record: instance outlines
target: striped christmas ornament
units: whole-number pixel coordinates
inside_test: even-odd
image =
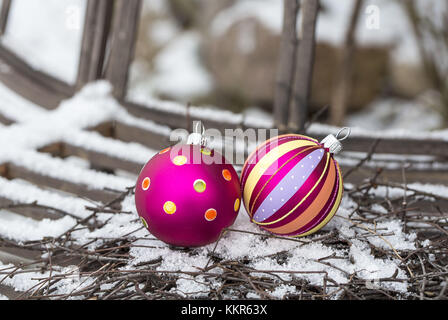
[[[343,190],[343,182],[340,168],[333,155],[342,149],[340,141],[348,137],[350,130],[343,139],[338,139],[342,129],[337,136],[329,135],[320,143],[316,140],[306,136],[294,134],[283,135],[270,139],[261,145],[249,156],[244,165],[241,176],[241,181],[244,204],[252,222],[256,223],[262,228],[272,233],[283,236],[300,237],[314,233],[328,223],[336,212],[341,201]]]

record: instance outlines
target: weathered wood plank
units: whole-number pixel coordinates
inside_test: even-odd
[[[23,292],[19,291],[14,288],[13,288],[10,286],[2,284],[0,284],[0,294],[7,297],[10,300],[15,300],[19,298],[19,297],[23,295]],[[29,295],[25,295],[26,298]]]
[[[89,161],[92,165],[96,167],[100,167],[112,170],[118,169],[126,171],[131,173],[138,174],[142,168],[143,164],[138,163],[125,160],[105,154],[100,152],[89,150],[68,144],[64,144],[62,156],[75,156],[83,158]]]
[[[288,128],[293,131],[302,131],[306,122],[308,110],[308,106],[311,89],[311,83],[314,63],[315,41],[315,33],[317,16],[319,9],[319,0],[304,0],[302,6],[302,23],[301,38],[299,35],[299,44],[297,50],[297,57],[293,90]]]
[[[117,197],[116,193],[103,190],[94,189],[86,185],[78,184],[47,176],[42,175],[25,168],[8,162],[5,179],[22,179],[39,186],[55,189],[77,195],[78,196],[87,198],[95,201],[99,201],[103,203],[108,203]]]
[[[223,119],[217,120],[211,119],[208,117],[190,113],[188,123],[186,113],[176,113],[169,110],[163,110],[149,107],[136,103],[122,100],[121,103],[129,113],[137,117],[150,120],[156,123],[168,126],[172,128],[179,128],[188,129],[192,122],[197,120],[202,122],[206,128],[212,128],[220,130],[222,133],[226,129],[235,129],[240,128],[245,129],[249,128],[243,124],[242,120],[238,122],[230,122]]]
[[[15,69],[19,72],[26,76],[30,79],[40,83],[40,85],[50,90],[58,93],[62,95],[69,96],[73,95],[75,91],[74,86],[70,85],[65,82],[32,67],[25,61],[19,57],[13,52],[3,46],[0,46],[0,59],[11,67]]]
[[[375,150],[375,153],[394,154],[423,155],[431,155],[443,158],[448,159],[448,141],[432,139],[423,140],[410,138],[406,139],[398,138],[389,138],[385,137],[380,140]],[[138,117],[151,120],[157,123],[163,123],[173,128],[187,128],[186,117],[181,114],[174,114],[168,111],[164,111],[159,109],[153,109],[136,104],[127,102],[124,105],[128,112]],[[374,137],[366,137],[356,136],[352,134],[349,139],[344,140],[343,146],[344,150],[350,151],[365,152],[371,147],[376,138]],[[246,126],[238,125],[224,121],[219,122],[212,120],[204,119],[196,117],[192,117],[192,121],[197,120],[201,120],[206,128],[214,128],[220,130],[223,134],[225,129],[232,129],[241,128],[244,130],[250,128]],[[312,136],[318,140],[322,140],[327,134],[313,134]]]
[[[49,153],[56,157],[65,158],[71,156],[79,157],[86,160],[90,162],[93,167],[101,168],[109,170],[113,170],[118,169],[132,173],[138,174],[144,164],[122,159],[93,150],[88,150],[88,149],[72,145],[68,143],[58,143],[56,144],[49,145],[39,149],[40,153],[41,152]]]
[[[113,90],[114,96],[121,99],[126,95],[129,68],[134,56],[139,19],[142,2],[141,0],[116,0],[114,11],[115,12],[112,30],[110,53],[105,72],[105,78],[110,81],[114,88]]]
[[[299,1],[295,0],[284,0],[283,27],[278,62],[276,80],[276,87],[273,112],[274,124],[281,131],[286,130],[289,113],[289,110],[292,85],[294,80],[294,75],[296,52],[298,42],[296,29],[297,23],[297,16],[299,9]]]
[[[6,48],[0,45],[0,65],[4,65],[0,70],[0,81],[9,88],[25,98],[40,106],[51,109],[55,108],[59,105],[61,101],[73,95],[75,91],[73,86],[67,84],[55,78],[35,69],[30,66],[22,59]]]
[[[114,121],[112,122],[105,122],[98,125],[94,127],[89,128],[90,131],[95,131],[99,133],[105,137],[111,138],[119,140],[126,142],[134,142],[139,143],[150,148],[157,150],[165,148],[170,144],[169,137],[163,134],[154,131],[150,131],[142,128],[133,126],[119,121]]]
[[[444,200],[432,201],[428,199],[421,199],[416,202],[408,203],[406,208],[411,212],[419,214],[435,216],[448,216],[448,201]],[[393,206],[398,210],[402,205],[403,197],[393,199],[389,199]],[[382,201],[386,201],[386,199],[377,197],[369,197],[369,203],[381,203]],[[442,212],[442,215],[439,210],[439,208]]]
[[[355,34],[360,16],[361,9],[363,5],[363,0],[356,0],[352,10],[349,24],[347,29],[343,46],[340,53],[339,61],[339,65],[337,69],[337,74],[335,78],[332,96],[332,101],[330,109],[330,123],[334,125],[342,125],[346,115],[347,107],[350,97],[352,91],[354,56],[356,49]]]
[[[445,170],[430,169],[424,170],[414,170],[408,169],[405,171],[406,177],[406,183],[412,183],[435,184],[448,185],[448,172]],[[346,181],[354,184],[358,184],[374,176],[376,169],[363,166],[355,172],[347,177]],[[382,174],[376,179],[380,182],[392,182],[403,183],[402,169],[392,170],[394,169],[382,169]],[[354,167],[341,165],[342,174]]]
[[[11,6],[12,0],[3,0],[2,3],[0,11],[0,35],[1,35],[5,34],[8,20],[10,8]]]
[[[64,217],[64,214],[60,211],[56,209],[47,207],[43,207],[35,205],[29,204],[17,203],[9,199],[0,196],[0,209],[4,209],[11,212],[27,217],[37,220],[49,219],[54,220]]]
[[[158,150],[163,149],[172,144],[167,136],[160,134],[156,132],[150,131],[137,127],[132,126],[121,122],[115,122],[114,127],[114,138],[127,142],[136,142],[148,147],[152,149]]]
[[[31,250],[18,247],[5,246],[0,244],[0,261],[4,264],[12,264],[17,266],[22,265],[28,265],[39,260],[41,256],[41,252],[36,250]]]
[[[106,49],[112,16],[113,8],[113,1],[107,0],[89,0],[87,4],[83,33],[77,79],[76,84],[76,88],[79,89],[89,82],[101,78],[103,71],[103,65],[106,53]]]
[[[9,125],[13,123],[14,123],[14,121],[8,118],[7,117],[0,113],[0,123],[1,123],[5,125]]]
[[[410,139],[405,139],[381,138],[381,139],[375,149],[375,153],[386,154],[396,154],[419,155],[430,155],[448,159],[448,141],[427,139],[428,140]],[[351,135],[349,138],[343,141],[343,150],[362,152],[367,152],[370,148],[375,140],[375,138],[369,137],[363,137]],[[323,139],[326,135],[313,135],[313,137],[319,140]]]

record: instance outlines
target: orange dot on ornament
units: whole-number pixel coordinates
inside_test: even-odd
[[[222,172],[222,174],[225,180],[230,181],[232,178],[232,176],[229,170],[228,169],[224,169]]]
[[[164,211],[168,214],[174,214],[176,211],[176,207],[175,203],[172,202],[172,201],[169,201],[165,202],[165,203],[163,207]]]
[[[166,148],[160,151],[159,154],[163,154],[169,151],[170,149],[170,147]]]
[[[214,209],[208,209],[205,213],[205,218],[207,221],[211,221],[215,220],[215,219],[217,216],[217,211]]]
[[[178,166],[182,166],[183,165],[187,162],[187,158],[184,156],[177,156],[173,159],[173,163]]]
[[[143,190],[147,190],[149,188],[150,184],[150,182],[151,182],[149,177],[146,177],[142,182],[142,188]]]

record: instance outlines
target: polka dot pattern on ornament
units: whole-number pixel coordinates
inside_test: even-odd
[[[212,209],[208,209],[205,213],[205,219],[208,221],[212,221],[216,219],[217,215],[217,211],[215,209],[211,208]]]
[[[207,156],[211,155],[211,150],[206,148],[201,148],[201,153],[205,155],[209,155]]]
[[[146,191],[146,189],[147,191],[150,185],[150,181],[151,182],[149,177],[145,177],[142,182],[142,189]]]
[[[240,205],[240,200],[238,197],[235,201],[234,206],[234,211],[237,212],[239,211]]]
[[[206,189],[206,185],[205,181],[201,179],[196,179],[193,185],[193,186],[196,192],[201,193],[203,193]]]
[[[175,203],[171,201],[166,201],[168,202],[165,202],[163,207],[164,211],[168,214],[173,214],[175,213],[177,208],[176,207]]]
[[[178,166],[181,166],[187,163],[187,158],[184,156],[177,156],[173,159],[173,163]]]
[[[167,148],[166,148],[160,151],[159,154],[163,154],[167,152],[172,148],[169,147]]]
[[[298,189],[302,187],[307,179],[312,174],[313,170],[321,160],[316,156],[321,153],[322,148],[314,151],[307,157],[301,160],[298,165],[292,168],[289,172],[277,185],[268,196],[270,198],[264,200],[255,213],[253,219],[258,222],[262,222],[271,216],[273,212],[275,212],[282,207],[283,203],[291,199]],[[302,178],[300,181],[294,182],[290,176],[299,175],[302,174]],[[280,203],[276,201],[272,201],[272,199],[283,199]],[[261,210],[265,208],[265,212]]]
[[[231,173],[230,172],[228,169],[224,169],[222,172],[222,174],[225,180],[227,181],[231,181],[232,177]]]
[[[140,217],[140,219],[145,228],[148,228],[148,225],[146,221],[143,217]]]
[[[135,205],[141,222],[152,236],[172,246],[185,247],[197,247],[207,245],[218,240],[222,231],[233,224],[238,215],[234,210],[239,210],[241,206],[241,190],[237,172],[218,151],[194,144],[184,144],[164,149],[155,154],[145,165],[140,172],[137,179],[135,191]]]

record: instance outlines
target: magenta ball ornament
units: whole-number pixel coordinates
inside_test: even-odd
[[[223,229],[233,224],[239,211],[241,194],[238,175],[231,164],[218,152],[200,145],[185,144],[175,146],[162,150],[150,159],[142,169],[137,180],[135,190],[135,202],[138,213],[142,222],[152,235],[170,245],[182,247],[194,247],[203,246],[217,241]]]
[[[307,136],[295,134],[286,134],[271,139],[262,144],[248,157],[242,170],[241,180],[244,205],[252,222],[268,232],[281,236],[298,237],[309,235],[319,230],[329,222],[336,212],[341,202],[343,190],[343,182],[340,168],[333,155],[339,152],[342,146],[338,139],[332,135],[328,136],[321,142]]]

